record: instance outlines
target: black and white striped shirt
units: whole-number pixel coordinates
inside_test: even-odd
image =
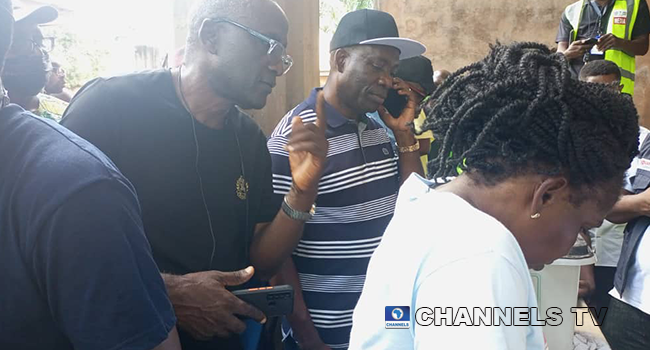
[[[305,226],[303,237],[293,253],[293,259],[298,271],[304,298],[314,323],[323,341],[333,349],[344,349],[348,347],[353,311],[362,290],[369,259],[378,245],[394,211],[398,187],[398,160],[385,129],[370,118],[358,121],[349,120],[336,111],[332,106],[325,104],[324,108],[328,127],[326,133],[329,143],[326,168],[319,184],[316,215]],[[268,147],[272,158],[274,194],[284,196],[290,189],[291,177],[288,153],[284,148],[291,132],[291,120],[298,117],[305,123],[316,122],[315,108],[317,88],[307,99],[287,114],[278,125],[268,141]],[[285,334],[291,330],[285,325]]]

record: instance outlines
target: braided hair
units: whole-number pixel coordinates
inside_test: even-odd
[[[507,45],[491,45],[491,51],[486,58],[456,71],[433,93],[422,130],[432,130],[436,138],[442,140],[440,152],[427,166],[432,177],[441,178],[458,175],[458,169],[484,184],[493,185],[509,177],[526,174],[561,175],[567,177],[570,186],[577,188],[585,185],[589,187],[622,178],[632,159],[638,153],[638,116],[631,99],[601,85],[580,82],[571,78],[567,60],[562,53],[553,53],[543,44],[526,42]]]

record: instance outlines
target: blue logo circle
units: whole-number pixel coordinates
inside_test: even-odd
[[[400,308],[394,308],[391,313],[393,319],[398,320],[402,319],[404,315],[404,313],[402,309]]]

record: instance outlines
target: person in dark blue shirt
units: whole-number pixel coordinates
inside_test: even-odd
[[[9,104],[5,93],[0,114],[0,349],[74,349],[78,350],[89,349],[181,349],[175,327],[176,318],[144,233],[139,206],[133,186],[124,178],[110,160],[92,145],[54,122],[40,118],[14,104]],[[10,0],[0,0],[0,64],[4,58],[11,41],[13,21]]]

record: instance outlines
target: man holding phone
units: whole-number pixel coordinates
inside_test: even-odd
[[[257,286],[274,275],[291,253],[301,237],[304,218],[312,209],[327,150],[326,133],[316,126],[295,125],[288,145],[292,169],[292,187],[284,198],[273,196],[271,160],[266,144],[266,137],[253,119],[239,109],[262,109],[279,78],[289,71],[293,61],[286,51],[289,23],[284,11],[272,0],[196,0],[189,22],[183,65],[170,70],[158,70],[91,81],[79,91],[66,111],[62,124],[99,148],[111,159],[135,187],[142,208],[144,228],[177,318],[181,343],[185,350],[220,349],[240,349],[258,334],[244,317],[264,324],[266,317],[261,311],[231,294],[233,290]]]
[[[272,162],[274,193],[281,198],[292,186],[293,167],[290,167],[291,147],[287,147],[287,140],[294,136],[296,120],[311,126],[317,114],[326,116],[326,136],[330,144],[325,168],[319,182],[315,216],[305,223],[304,234],[293,254],[273,281],[276,284],[291,284],[295,290],[294,312],[283,325],[286,349],[346,349],[348,345],[353,311],[363,286],[368,262],[393,214],[400,178],[405,179],[413,172],[423,173],[419,158],[419,145],[410,126],[417,108],[415,91],[402,81],[393,77],[400,60],[424,53],[425,47],[416,41],[400,38],[394,19],[389,13],[372,10],[360,10],[346,14],[339,24],[330,45],[330,59],[331,69],[327,82],[323,88],[314,89],[309,97],[286,115],[279,123],[268,142]],[[392,88],[409,98],[402,113],[395,118],[382,106]],[[378,109],[385,123],[394,133],[398,150],[394,151],[385,129],[365,114]]]
[[[621,70],[622,78],[623,92],[632,95],[634,91],[635,69],[635,56],[642,56],[647,53],[650,33],[650,15],[646,0],[580,0],[568,6],[562,16],[556,40],[558,44],[558,52],[562,53],[570,60],[572,75],[577,79],[581,69],[585,62],[601,59],[609,60],[617,64]]]

